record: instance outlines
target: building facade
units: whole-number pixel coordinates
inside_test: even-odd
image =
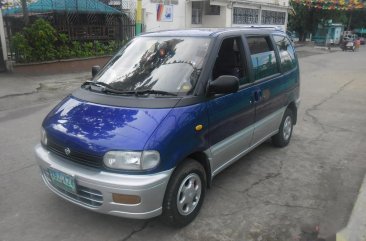
[[[230,0],[208,0],[204,1],[188,0],[142,0],[143,16],[143,23],[147,32],[169,29],[200,28],[210,28],[233,27],[258,25],[267,26],[278,27],[284,30],[286,29],[289,7],[289,0],[264,0],[246,1],[240,0],[236,1]]]

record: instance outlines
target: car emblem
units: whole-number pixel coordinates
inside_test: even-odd
[[[68,156],[70,155],[71,151],[68,147],[64,149],[65,154]]]

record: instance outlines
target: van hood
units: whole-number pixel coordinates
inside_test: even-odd
[[[79,151],[101,156],[106,152],[112,150],[143,150],[145,144],[157,127],[169,112],[172,108],[156,109],[132,108],[101,105],[80,100],[71,96],[68,97],[53,109],[44,120],[43,126],[47,133],[48,140],[59,146],[75,149]]]

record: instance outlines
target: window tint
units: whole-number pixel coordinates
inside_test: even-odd
[[[270,37],[260,36],[258,37],[248,37],[247,40],[249,46],[253,68],[254,74],[254,79],[256,80],[278,73],[278,69],[277,67],[275,53],[272,45],[269,38]]]
[[[222,75],[232,75],[238,77],[240,85],[245,84],[249,82],[248,73],[247,75],[245,59],[243,52],[243,47],[242,42],[240,37],[236,37],[234,38],[229,38],[224,40],[221,45],[214,67],[212,75],[213,79],[215,79]]]
[[[275,35],[273,37],[275,41],[277,48],[278,49],[281,61],[281,69],[285,72],[289,71],[296,67],[296,63],[294,50],[287,37],[283,36]]]

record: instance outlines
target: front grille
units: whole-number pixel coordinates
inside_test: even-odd
[[[91,207],[98,207],[102,205],[103,203],[103,196],[101,192],[97,190],[86,187],[79,185],[77,185],[77,192],[75,193],[66,190],[61,188],[58,186],[53,184],[51,180],[47,171],[42,171],[43,176],[48,185],[52,186],[54,188],[59,192],[68,197],[76,201]]]
[[[66,146],[62,145],[55,140],[48,138],[47,145],[47,149],[52,152],[64,158],[69,160],[80,164],[97,168],[102,168],[103,166],[103,157],[94,155],[92,155],[82,152],[77,151],[73,149],[68,156],[67,154],[66,156],[65,150]]]

